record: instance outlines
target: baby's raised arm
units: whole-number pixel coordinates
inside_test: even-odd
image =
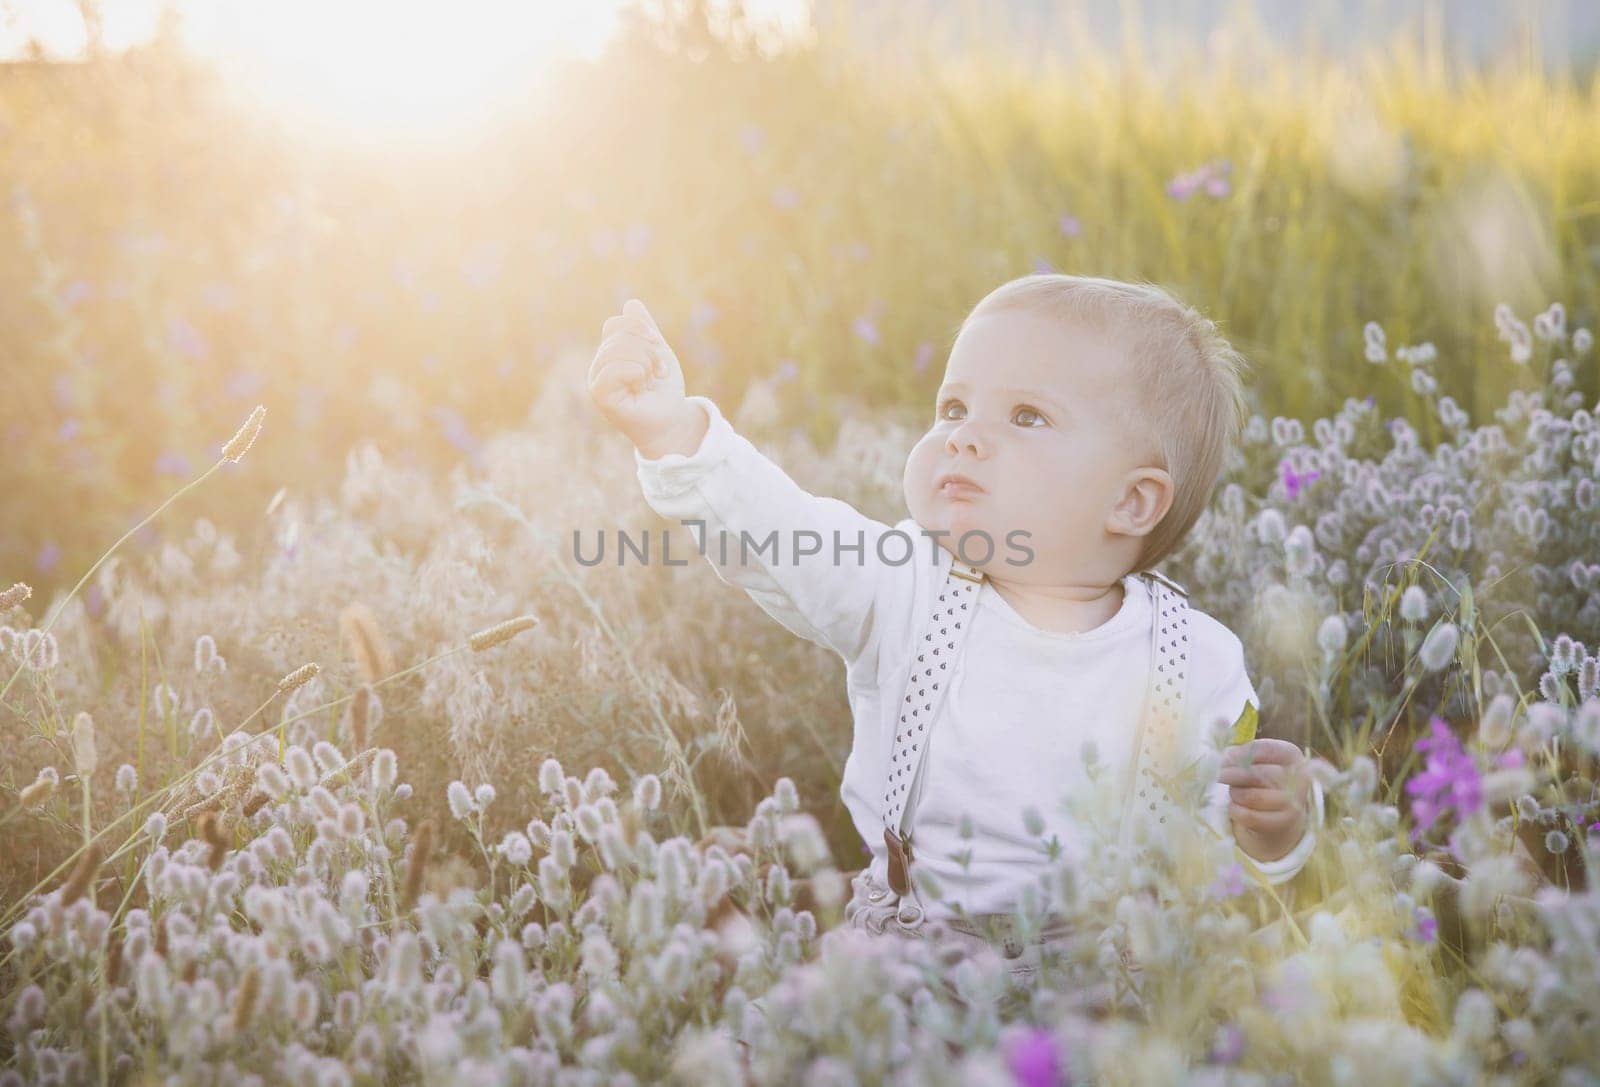
[[[699,526],[697,544],[722,580],[745,590],[763,609],[796,634],[833,650],[850,665],[875,656],[887,616],[909,608],[914,562],[930,560],[931,541],[912,538],[884,543],[891,562],[880,559],[879,540],[895,529],[867,517],[842,500],[811,495],[731,427],[710,399],[685,396],[684,370],[642,303],[629,299],[622,314],[605,321],[602,341],[589,371],[589,390],[601,413],[634,443],[639,479],[648,503],[659,515]]]

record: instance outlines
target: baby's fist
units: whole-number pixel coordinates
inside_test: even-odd
[[[1218,780],[1229,786],[1229,813],[1235,839],[1248,855],[1260,861],[1276,861],[1290,852],[1303,836],[1310,818],[1311,782],[1307,760],[1298,746],[1280,739],[1260,738],[1225,748]]]
[[[654,459],[666,452],[693,453],[704,434],[705,412],[687,402],[683,369],[645,306],[636,299],[628,299],[622,314],[606,319],[602,331],[602,340],[588,371],[589,394],[605,418],[631,440],[644,456]]]

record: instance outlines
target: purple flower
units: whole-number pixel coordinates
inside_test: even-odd
[[[931,362],[934,351],[933,343],[923,342],[918,345],[913,362],[914,371],[919,374],[925,372]]]
[[[1210,1058],[1213,1063],[1224,1064],[1235,1064],[1244,1052],[1244,1034],[1237,1025],[1229,1024],[1219,1027],[1214,1041]]]
[[[780,361],[775,374],[775,380],[779,383],[791,380],[797,376],[799,371],[798,365],[794,360],[786,358]]]
[[[852,326],[853,330],[858,337],[870,345],[877,345],[880,341],[880,333],[874,321],[869,316],[862,316],[855,319]]]
[[[1082,226],[1080,221],[1077,217],[1070,215],[1063,215],[1058,218],[1058,227],[1063,236],[1071,238],[1080,236],[1082,232]]]
[[[1411,811],[1416,824],[1411,836],[1414,842],[1431,828],[1437,820],[1453,811],[1460,817],[1474,813],[1483,807],[1482,778],[1472,757],[1464,751],[1457,737],[1439,717],[1433,716],[1430,721],[1431,736],[1421,737],[1413,747],[1426,755],[1425,770],[1407,782],[1406,793],[1413,796]]]
[[[1054,273],[1056,269],[1048,260],[1040,256],[1036,256],[1033,269],[1035,274],[1047,274]]]
[[[1497,767],[1506,768],[1514,768],[1522,766],[1525,761],[1524,752],[1519,748],[1510,748],[1496,757],[1493,764]]]
[[[1231,191],[1231,185],[1228,179],[1224,177],[1211,177],[1205,184],[1206,191],[1211,197],[1219,199],[1228,196]]]
[[[1423,906],[1417,906],[1414,911],[1413,918],[1413,927],[1407,933],[1408,937],[1423,943],[1430,943],[1435,940],[1437,933],[1437,921],[1429,909]]]
[[[1242,895],[1245,891],[1243,877],[1242,866],[1236,862],[1227,867],[1213,884],[1209,892],[1218,898],[1230,898]]]
[[[164,451],[156,458],[155,468],[158,473],[182,477],[186,477],[192,474],[192,467],[190,461],[182,455],[172,451]]]
[[[1290,461],[1286,459],[1281,462],[1280,466],[1288,498],[1292,501],[1298,497],[1301,489],[1320,478],[1320,472],[1312,470],[1302,474],[1296,473],[1291,466]]]
[[[1052,1035],[1044,1029],[1035,1028],[1020,1040],[1013,1043],[1007,1048],[1007,1063],[1015,1082],[1024,1087],[1054,1087],[1061,1082],[1060,1058]]]
[[[47,542],[37,554],[35,560],[37,569],[42,573],[48,573],[58,564],[62,553],[60,548],[53,542]]]

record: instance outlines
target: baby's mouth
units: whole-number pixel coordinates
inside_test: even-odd
[[[951,499],[969,499],[986,493],[983,487],[969,477],[953,472],[947,472],[937,477],[934,486],[936,494]]]

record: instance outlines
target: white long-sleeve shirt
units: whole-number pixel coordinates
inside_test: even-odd
[[[1132,780],[1134,731],[1145,704],[1151,653],[1152,598],[1144,578],[1129,574],[1120,611],[1099,627],[1077,634],[1040,630],[1017,613],[986,579],[976,595],[967,640],[929,737],[921,795],[913,815],[914,868],[931,873],[941,893],[923,902],[931,917],[952,917],[956,903],[970,913],[1011,912],[1024,886],[1037,880],[1052,835],[1067,852],[1084,846],[1084,826],[1061,800],[1089,788],[1083,748],[1092,741],[1117,815]],[[733,429],[711,399],[695,396],[710,418],[708,433],[695,453],[648,459],[635,450],[638,478],[650,508],[666,518],[692,524],[695,541],[722,581],[740,587],[787,629],[837,653],[845,664],[854,735],[840,795],[873,858],[871,867],[880,884],[888,879],[882,803],[897,714],[915,642],[953,559],[909,517],[891,527],[867,517],[842,500],[811,495]],[[1207,749],[1207,729],[1219,716],[1231,723],[1258,698],[1246,671],[1242,643],[1228,628],[1191,605],[1184,750],[1199,758]],[[1288,880],[1307,863],[1323,813],[1321,788],[1314,784],[1314,817],[1297,847],[1280,859],[1253,864],[1272,884]],[[1231,840],[1227,785],[1213,780],[1206,788],[1203,819]],[[1021,814],[1026,805],[1045,823],[1042,835],[1027,834]],[[971,838],[960,836],[963,815],[970,819]]]

